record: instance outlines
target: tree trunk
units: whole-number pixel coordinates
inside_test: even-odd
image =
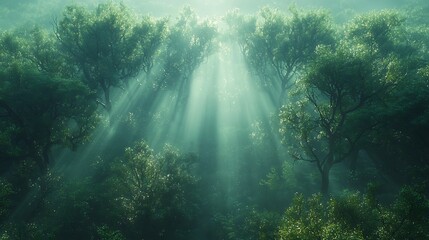
[[[286,89],[283,89],[283,87],[279,96],[278,103],[277,102],[278,108],[279,108],[283,106],[286,95],[286,91],[287,93]]]
[[[103,89],[105,100],[105,105],[104,105],[107,111],[110,111],[112,106],[111,105],[110,96],[110,92],[108,87],[103,87]]]
[[[323,195],[323,196],[327,196],[329,192],[329,175],[331,167],[331,165],[330,164],[326,164],[323,168],[322,170],[322,174],[321,191]]]
[[[100,104],[109,112],[110,112],[112,105],[111,107],[110,94],[110,89],[107,85],[106,83],[102,82],[101,81],[100,85],[103,91],[104,95],[104,103],[101,101],[99,101]]]
[[[48,166],[50,162],[50,145],[46,145],[48,146],[43,147],[42,152],[40,168],[41,168],[42,174],[46,174],[48,170]]]
[[[357,166],[357,162],[359,154],[359,152],[360,151],[357,150],[353,151],[350,155],[349,160],[350,158],[350,171],[352,172],[356,172]]]
[[[325,164],[323,165],[321,175],[322,173],[322,182],[321,191],[323,195],[323,196],[327,196],[329,192],[329,176],[331,168],[334,163],[334,153],[333,149],[334,143],[334,139],[331,137],[329,140],[329,150]]]

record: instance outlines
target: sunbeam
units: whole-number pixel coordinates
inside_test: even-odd
[[[0,240],[31,239],[151,239],[155,240],[282,239],[429,239],[429,147],[429,39],[428,0],[385,0],[376,2],[368,0],[334,0],[330,1],[226,0],[213,1],[195,0],[51,0],[0,0]]]
[[[254,124],[261,122],[269,125],[270,117],[276,113],[276,106],[270,99],[269,94],[256,84],[257,82],[250,75],[238,46],[228,42],[223,44],[219,51],[212,55],[197,69],[192,78],[188,101],[178,106],[185,109],[177,109],[174,100],[178,101],[173,95],[166,93],[155,105],[153,111],[157,117],[153,118],[149,124],[147,137],[154,146],[167,142],[180,147],[185,150],[197,153],[203,160],[207,174],[216,175],[217,179],[221,179],[223,185],[229,194],[238,193],[239,180],[237,176],[244,165],[250,165],[246,169],[250,171],[256,171],[252,162],[256,160],[251,156],[252,142],[252,133]],[[277,135],[273,133],[265,138],[273,138],[272,142],[278,142]],[[172,117],[176,111],[183,111],[183,116]]]

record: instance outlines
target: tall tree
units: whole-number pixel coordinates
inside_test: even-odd
[[[54,76],[66,78],[79,78],[79,74],[77,69],[73,65],[68,63],[67,58],[64,54],[60,54],[59,47],[59,43],[56,37],[52,32],[48,32],[47,30],[37,26],[36,27],[25,32],[20,38],[25,39],[23,48],[24,52],[24,58],[32,64],[38,71]]]
[[[370,49],[371,53],[382,57],[396,51],[397,53],[400,49],[400,36],[404,36],[405,31],[399,31],[405,20],[398,12],[392,11],[382,11],[380,12],[373,12],[366,14],[362,14],[355,18],[348,24],[346,34],[348,38],[360,44],[364,44]]]
[[[371,61],[370,55],[361,48],[355,48],[348,46],[342,46],[337,51],[332,51],[325,48],[319,49],[314,62],[310,64],[308,71],[304,78],[299,82],[300,86],[297,97],[297,102],[284,106],[280,111],[281,131],[285,140],[290,147],[291,156],[296,160],[308,161],[315,164],[321,175],[321,190],[323,194],[328,194],[330,171],[333,165],[344,161],[357,147],[358,141],[367,133],[374,128],[378,121],[370,118],[363,119],[362,115],[372,110],[373,104],[378,96],[387,88],[383,74],[391,69],[381,71],[378,65]]]
[[[368,48],[372,57],[373,61],[383,62],[387,68],[396,69],[386,76],[390,83],[390,88],[381,97],[381,101],[377,111],[368,114],[377,117],[380,123],[372,134],[363,140],[359,149],[365,150],[374,162],[380,173],[388,175],[391,179],[398,183],[414,182],[424,176],[428,154],[424,147],[427,140],[425,135],[420,133],[427,131],[426,104],[428,100],[427,95],[427,80],[424,76],[427,71],[428,56],[427,51],[427,44],[428,34],[426,29],[412,21],[407,20],[397,12],[391,11],[381,11],[362,15],[357,17],[347,26],[346,35],[354,44],[362,44]]]
[[[138,75],[140,71],[149,72],[153,65],[153,57],[155,56],[163,38],[166,20],[156,21],[150,18],[145,18],[139,21],[123,4],[115,4],[110,2],[106,4],[100,4],[94,12],[90,12],[83,7],[71,6],[66,8],[61,19],[56,25],[56,35],[61,45],[62,50],[69,58],[72,64],[78,67],[82,73],[87,84],[92,89],[100,89],[104,95],[104,101],[99,101],[107,110],[111,110],[110,87],[119,87],[127,83],[129,79]]]
[[[2,72],[0,75],[1,82],[0,87],[0,95],[1,125],[5,127],[8,131],[1,133],[7,135],[8,142],[12,144],[16,150],[8,157],[17,158],[24,158],[29,157],[34,159],[39,164],[41,171],[46,171],[47,167],[50,162],[50,152],[52,147],[56,145],[65,146],[74,149],[89,136],[96,123],[95,116],[95,103],[92,102],[93,97],[88,88],[78,81],[68,79],[56,78],[43,74],[31,69]]]
[[[217,34],[217,30],[214,24],[208,20],[200,21],[194,11],[190,8],[186,6],[181,12],[175,24],[170,27],[166,40],[166,44],[162,56],[164,61],[162,66],[161,75],[158,80],[158,85],[166,87],[166,86],[178,88],[180,94],[185,98],[192,79],[192,75],[197,68],[214,50],[215,46],[215,38]]]
[[[131,234],[130,238],[158,238],[162,235],[168,239],[187,239],[191,227],[192,219],[196,216],[198,209],[198,198],[197,197],[199,182],[198,178],[193,174],[197,159],[192,155],[183,154],[172,147],[167,145],[162,152],[156,154],[145,142],[141,141],[134,146],[125,149],[125,153],[120,162],[113,164],[114,172],[110,181],[115,184],[113,190],[119,194],[117,203],[120,203],[124,210],[126,217],[135,227]]]
[[[383,108],[373,114],[380,120],[380,124],[370,136],[364,139],[362,146],[374,162],[377,167],[379,172],[387,176],[394,182],[398,184],[420,184],[427,181],[427,176],[429,169],[429,152],[427,146],[429,142],[429,138],[426,133],[429,131],[429,89],[428,66],[418,69],[408,66],[403,63],[402,78],[397,80],[394,86],[390,91],[383,95]],[[414,63],[414,67],[419,65]]]
[[[73,70],[68,67],[64,59],[56,51],[53,36],[37,28],[30,31],[16,32],[9,32],[0,37],[0,47],[3,51],[0,55],[0,124],[6,131],[1,132],[2,143],[0,147],[1,155],[12,160],[32,159],[38,163],[41,170],[46,171],[50,162],[50,152],[52,147],[57,145],[74,149],[81,143],[87,139],[97,123],[95,98],[94,93],[80,81],[73,77]]]
[[[253,69],[263,81],[263,84],[275,87],[280,90],[280,104],[283,102],[287,89],[293,85],[293,81],[297,74],[303,70],[305,66],[313,57],[317,46],[322,45],[330,45],[334,44],[333,30],[330,19],[328,14],[320,11],[313,11],[302,13],[295,9],[291,8],[291,17],[278,10],[263,8],[256,17],[248,17],[237,15],[232,15],[227,18],[228,22],[239,36],[240,43],[244,55],[251,69]]]

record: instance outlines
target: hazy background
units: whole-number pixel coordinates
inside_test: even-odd
[[[112,234],[124,233],[132,236],[141,230],[142,222],[146,224],[142,234],[153,226],[168,227],[179,222],[168,216],[163,219],[151,214],[147,209],[156,212],[157,206],[150,205],[152,193],[141,186],[136,192],[147,192],[149,207],[145,208],[146,201],[136,201],[135,210],[125,201],[119,205],[117,200],[141,196],[128,190],[131,181],[122,183],[121,177],[132,175],[134,170],[148,168],[124,163],[132,162],[123,151],[137,141],[144,140],[160,157],[166,143],[188,155],[176,156],[178,164],[186,163],[187,158],[196,158],[188,174],[198,180],[198,184],[183,188],[167,182],[165,189],[167,200],[160,205],[164,210],[170,207],[170,188],[189,197],[189,204],[198,208],[173,205],[171,212],[182,210],[193,219],[182,227],[197,239],[253,239],[245,236],[259,232],[277,233],[281,217],[296,192],[308,195],[318,192],[320,188],[320,173],[313,163],[296,161],[288,153],[288,146],[281,143],[279,108],[280,86],[275,83],[264,86],[247,61],[261,55],[245,55],[236,39],[228,39],[228,32],[220,32],[207,53],[202,50],[203,61],[195,66],[179,63],[177,72],[174,64],[165,64],[180,62],[193,49],[186,43],[195,41],[196,37],[169,38],[169,32],[154,60],[154,67],[150,75],[141,74],[122,88],[110,88],[113,108],[108,112],[100,107],[100,121],[88,141],[72,151],[61,146],[52,146],[50,170],[55,179],[46,177],[53,186],[51,192],[45,191],[44,178],[38,178],[33,185],[33,173],[25,175],[16,186],[32,185],[20,191],[20,196],[12,196],[11,219],[24,220],[44,233],[51,231],[76,240],[66,231],[90,233],[112,227]],[[301,10],[323,8],[328,10],[336,23],[335,31],[348,30],[343,23],[364,12],[386,9],[414,9],[419,15],[409,11],[400,11],[421,22],[426,20],[426,11],[421,10],[429,0],[216,0],[212,1],[194,0],[124,0],[112,2],[122,2],[136,14],[171,18],[168,30],[175,29],[176,17],[183,7],[190,6],[200,18],[220,19],[233,9],[252,14],[266,6],[279,9],[287,13],[291,5]],[[347,160],[331,168],[329,189],[333,195],[350,194],[349,189],[365,189],[367,183],[380,184],[382,199],[393,199],[402,178],[402,172],[395,173],[397,163],[387,155],[381,160],[374,158],[364,148],[356,153],[355,167]],[[0,41],[4,32],[18,28],[16,32],[23,35],[35,25],[41,25],[52,35],[55,19],[61,20],[65,6],[76,4],[91,9],[109,0],[0,0]],[[400,111],[392,106],[379,114],[384,118],[410,113],[414,116],[412,107],[429,102],[427,98],[415,94],[413,83],[408,88],[397,90],[399,98],[391,104],[402,103],[402,98],[417,98]],[[416,33],[416,41],[427,42],[427,25],[419,23]],[[0,240],[10,229],[3,230],[2,215],[2,192],[0,179]],[[54,54],[66,54],[62,46],[48,43]],[[405,117],[397,120],[391,125],[399,124],[396,130],[412,121]],[[161,179],[158,175],[143,173],[141,179],[151,181]],[[128,225],[121,220],[135,215],[133,211],[141,217]],[[420,44],[418,52],[429,56],[427,44]],[[379,136],[391,136],[389,129],[381,128],[382,134],[374,136],[376,144]],[[70,224],[63,228],[57,219],[69,219]],[[164,194],[161,188],[153,194],[154,201]],[[258,221],[273,228],[258,228],[253,221]],[[409,63],[401,55],[396,64]],[[164,84],[163,74],[170,69],[166,77],[165,89],[158,86]],[[86,50],[95,48],[92,41],[88,41]],[[4,64],[17,55],[15,51],[10,54]],[[400,146],[392,139],[386,146]],[[403,128],[415,136],[412,126]],[[10,228],[22,227],[11,220]],[[401,166],[407,167],[408,161],[400,159]],[[425,144],[415,146],[424,153]],[[405,153],[413,148],[404,144]],[[39,47],[29,41],[30,49]],[[391,39],[403,40],[401,34]],[[338,38],[355,43],[343,36]],[[12,171],[1,169],[10,176]],[[229,238],[215,238],[223,234]],[[109,204],[118,208],[112,211]],[[86,35],[85,41],[94,35]],[[183,76],[189,71],[189,79]],[[44,209],[38,207],[46,202]],[[17,239],[32,239],[27,236]],[[185,49],[182,56],[179,49]],[[31,114],[28,121],[34,121]],[[179,176],[185,179],[187,173]],[[381,96],[390,99],[391,95]],[[169,172],[164,179],[171,177]],[[198,53],[193,58],[198,60]]]
[[[290,0],[219,0],[215,1],[201,0],[123,0],[122,2],[140,14],[156,16],[173,16],[178,13],[178,9],[184,6],[191,6],[201,16],[222,16],[229,10],[237,8],[244,12],[255,12],[264,6],[268,6],[277,7],[281,9],[287,9],[291,4],[295,4],[299,7],[304,8],[327,8],[331,10],[333,16],[338,20],[345,20],[350,17],[359,12],[387,8],[402,8],[407,5],[411,5],[417,1],[397,0],[302,0],[298,1]],[[37,23],[47,26],[51,25],[54,18],[59,16],[66,5],[77,4],[88,6],[95,6],[99,3],[109,1],[103,0],[0,0],[0,28],[7,29],[23,25],[30,25]]]

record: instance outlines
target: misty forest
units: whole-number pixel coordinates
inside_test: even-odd
[[[180,0],[165,1],[137,0],[110,1],[94,0],[0,0],[0,239],[74,239],[119,240],[123,239],[212,240],[288,240],[429,239],[429,2],[425,0],[362,0],[300,1],[224,0],[214,1]]]

